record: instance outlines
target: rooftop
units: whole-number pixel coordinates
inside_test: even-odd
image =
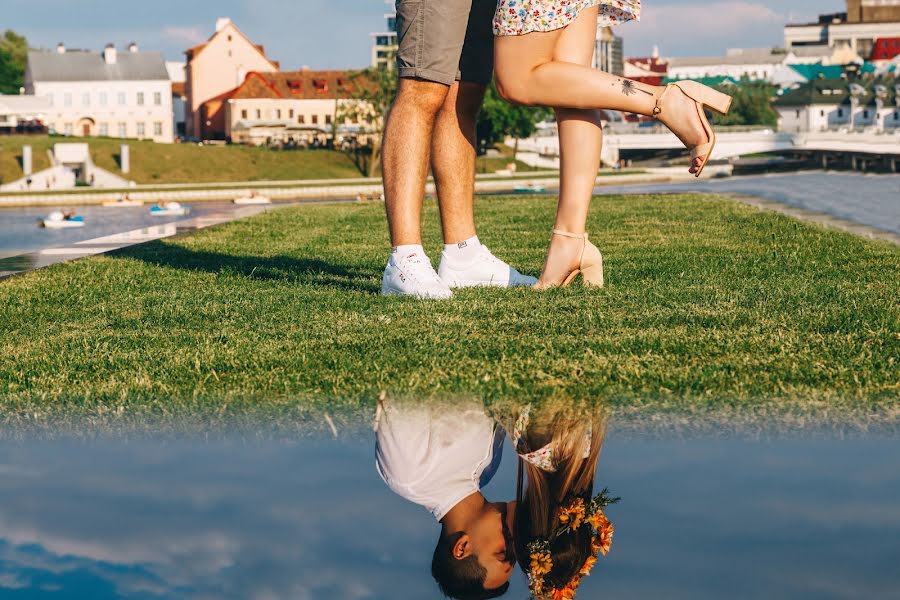
[[[815,79],[803,84],[798,88],[786,93],[775,101],[775,106],[806,106],[816,104],[834,105],[849,104],[854,90],[863,92],[856,95],[861,106],[872,105],[879,96],[886,106],[891,106],[895,104],[900,94],[900,78],[888,78],[852,79]]]
[[[114,81],[169,81],[169,76],[163,55],[159,52],[141,52],[119,51],[113,64],[107,64],[102,53],[77,50],[68,50],[64,52],[40,50],[30,50],[28,54],[28,65],[34,82]]]

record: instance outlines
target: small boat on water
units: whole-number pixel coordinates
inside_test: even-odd
[[[514,193],[524,193],[539,194],[547,192],[547,188],[543,186],[536,184],[531,183],[529,184],[521,185],[514,187]]]
[[[74,215],[74,213],[64,213],[60,211],[55,211],[45,218],[37,220],[39,227],[50,229],[57,229],[80,228],[85,226],[85,221],[83,217]]]
[[[237,205],[267,205],[272,203],[271,199],[265,196],[257,194],[256,192],[253,192],[248,195],[236,199],[232,202]]]
[[[144,205],[143,201],[130,199],[127,194],[117,200],[104,202],[101,206],[108,207],[126,208],[135,207],[141,207]]]
[[[190,207],[184,206],[177,202],[168,202],[157,205],[154,205],[150,210],[150,215],[160,217],[175,216],[184,216],[190,214]]]

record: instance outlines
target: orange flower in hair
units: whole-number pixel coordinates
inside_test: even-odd
[[[535,553],[530,556],[531,560],[530,565],[532,574],[539,577],[548,574],[553,569],[553,564],[549,553]]]
[[[567,525],[570,530],[574,531],[579,529],[584,522],[586,511],[585,505],[583,499],[577,498],[570,506],[560,510],[559,520],[562,525]]]
[[[587,518],[586,522],[596,531],[600,531],[610,523],[602,511],[599,511]]]
[[[594,555],[588,557],[584,565],[579,573],[580,576],[589,576],[593,568],[596,564],[598,560]]]
[[[598,551],[604,556],[607,556],[610,550],[614,531],[614,527],[611,523],[607,523],[608,524],[598,532],[593,543],[593,548]]]

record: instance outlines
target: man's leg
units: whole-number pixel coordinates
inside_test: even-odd
[[[399,91],[386,126],[382,164],[387,216],[392,246],[422,245],[421,222],[421,210],[428,170],[430,153],[436,118],[449,95],[448,86],[438,83],[405,78],[400,81]]]
[[[460,82],[454,85],[438,117],[435,129],[432,150],[432,164],[440,207],[445,246],[439,270],[440,277],[451,287],[533,285],[537,279],[524,276],[496,257],[478,241],[474,219],[474,202],[477,117],[493,73],[493,39],[492,22],[497,0],[472,0],[464,45],[460,61]]]
[[[392,246],[392,252],[383,276],[382,293],[388,295],[410,295],[422,298],[448,298],[452,296],[450,289],[434,270],[422,246],[421,211],[436,119],[456,78],[464,41],[471,0],[397,0],[397,20],[398,42],[397,66],[401,82],[386,128],[382,163],[387,216]]]
[[[486,89],[484,85],[467,82],[458,82],[452,86],[437,116],[432,139],[431,161],[440,207],[444,244],[457,244],[476,236],[474,217],[474,190],[476,151],[476,120],[483,101]]]

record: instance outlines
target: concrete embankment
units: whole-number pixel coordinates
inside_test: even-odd
[[[117,200],[127,193],[130,199],[150,203],[171,201],[184,202],[229,201],[246,195],[253,191],[277,201],[312,199],[352,199],[362,195],[379,194],[382,190],[381,179],[354,179],[280,182],[249,182],[191,185],[139,186],[121,190],[97,190],[93,189],[61,192],[19,193],[0,195],[0,207],[53,206],[73,206],[96,205]],[[479,177],[476,181],[476,193],[512,193],[526,185],[554,189],[558,187],[558,174],[550,170],[531,174],[520,174],[515,177]],[[641,173],[598,176],[597,186],[639,183],[660,183],[693,179],[681,168],[652,170]],[[727,174],[728,168],[708,168],[708,176]],[[429,183],[427,189],[428,194],[434,194],[434,183]]]

